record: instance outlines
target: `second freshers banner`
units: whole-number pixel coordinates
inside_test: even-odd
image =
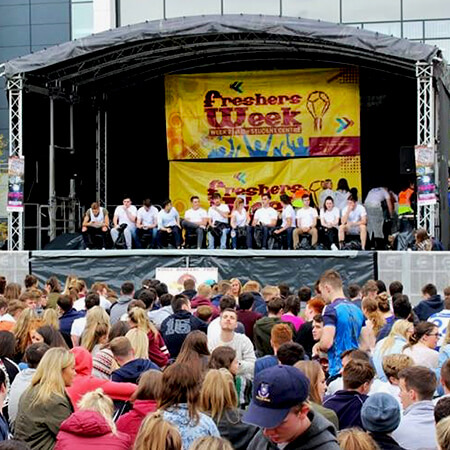
[[[168,160],[190,160],[195,159],[321,156],[348,156],[360,154],[360,105],[358,72],[354,69],[305,69],[299,70],[239,72],[172,75],[165,77]]]
[[[361,193],[360,164],[360,156],[352,157],[337,157],[296,159],[268,163],[264,162],[221,163],[207,162],[170,162],[170,197],[173,204],[183,217],[185,210],[190,209],[190,197],[196,195],[200,197],[202,208],[209,208],[209,198],[215,192],[219,192],[226,203],[230,205],[230,209],[237,196],[244,196],[246,200],[246,205],[252,207],[259,206],[261,194],[271,192],[273,207],[281,208],[278,196],[285,193],[291,197],[306,190],[312,193],[317,204],[317,200],[322,188],[322,181],[327,178],[331,179],[335,188],[340,178],[347,178],[350,187],[356,187]]]

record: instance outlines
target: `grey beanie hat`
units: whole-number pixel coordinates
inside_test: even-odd
[[[392,395],[385,393],[375,393],[368,398],[364,403],[361,410],[361,417],[362,423],[365,429],[370,432],[374,432],[389,433],[395,430],[398,426],[400,422],[401,416],[400,406],[398,402]]]

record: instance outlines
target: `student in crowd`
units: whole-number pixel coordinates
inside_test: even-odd
[[[210,353],[208,349],[208,342],[207,335],[203,332],[199,330],[194,330],[188,335],[183,343],[179,354],[176,360],[179,363],[189,364],[201,373],[203,373],[207,371],[209,361]]]
[[[149,311],[147,313],[150,321],[154,324],[158,331],[160,331],[161,325],[164,320],[174,313],[171,304],[173,297],[170,293],[165,293],[160,296],[159,299],[160,308],[155,310]]]
[[[400,446],[390,434],[397,428],[400,423],[401,415],[401,408],[397,401],[390,395],[386,393],[377,393],[370,396],[365,402],[361,410],[361,419],[364,428],[374,440],[381,450],[403,450]]]
[[[55,327],[48,325],[44,325],[34,331],[32,338],[32,343],[37,343],[44,342],[52,348],[55,347],[61,347],[69,349],[63,337],[59,331]]]
[[[238,302],[240,294],[242,293],[242,285],[241,281],[237,278],[231,278],[230,281],[230,290],[229,295],[233,296],[237,302]]]
[[[13,383],[16,377],[19,373],[19,368],[13,360],[16,341],[15,337],[10,331],[0,331],[0,370],[3,371],[6,377],[5,381],[6,391],[6,395],[3,401],[3,414],[8,421],[8,410],[9,394],[11,383]]]
[[[445,450],[450,448],[450,417],[446,417],[439,422],[436,427],[437,440],[440,450]]]
[[[320,415],[311,410],[307,401],[309,392],[309,382],[305,375],[297,368],[288,366],[279,365],[261,371],[255,378],[252,401],[243,419],[246,422],[262,428],[248,445],[248,450],[266,450],[278,448],[284,448],[302,450],[310,449],[333,450],[339,449],[336,438],[336,432],[334,426]]]
[[[448,294],[444,297],[444,309],[439,312],[432,314],[427,320],[430,322],[435,324],[439,329],[439,336],[438,347],[443,346],[446,333],[450,327],[448,326],[450,322],[450,287],[447,287],[444,293],[448,290]]]
[[[130,435],[132,445],[135,440],[141,425],[146,416],[157,411],[157,402],[160,396],[162,377],[162,372],[155,370],[149,370],[144,372],[140,378],[138,387],[134,394],[131,396],[130,401],[133,405],[132,410],[119,417],[117,424],[117,430]]]
[[[362,430],[357,428],[352,428],[350,429],[346,429],[339,432],[337,437],[339,444],[341,450],[380,450],[376,443],[370,435]]]
[[[59,321],[59,327],[60,331],[68,345],[70,347],[72,346],[71,337],[70,338],[71,328],[74,320],[84,316],[84,313],[77,311],[73,306],[73,297],[69,295],[60,295],[57,301],[57,305],[60,309],[61,313]]]
[[[79,346],[80,338],[84,331],[86,326],[87,317],[83,316],[74,320],[72,324],[71,331],[71,338],[73,346]],[[95,306],[100,306],[100,298],[98,294],[94,292],[89,292],[85,298],[85,302],[86,314]]]
[[[183,447],[188,449],[195,439],[202,436],[220,436],[217,427],[212,419],[199,411],[200,390],[201,386],[199,382],[201,375],[186,364],[175,363],[167,368],[163,373],[161,395],[158,403],[158,407],[162,412],[163,418],[175,425],[178,429],[182,437]]]
[[[198,286],[198,290],[196,295],[191,301],[191,308],[195,311],[194,315],[198,316],[197,309],[202,306],[206,306],[211,308],[212,315],[216,318],[219,314],[218,308],[212,304],[211,300],[212,290],[210,284],[203,283]]]
[[[387,381],[387,378],[383,371],[383,358],[389,355],[402,353],[402,352],[414,332],[414,325],[410,322],[406,320],[397,320],[391,330],[388,336],[378,342],[375,347],[373,354],[372,360],[377,373],[378,378],[383,382]]]
[[[113,401],[99,388],[94,391],[85,394],[80,401],[78,405],[78,410],[63,422],[57,435],[57,440],[55,450],[65,450],[95,448],[101,450],[129,450],[132,441],[128,435],[117,430],[116,426],[113,420],[114,406]]]
[[[400,384],[400,396],[403,408],[403,413],[400,424],[396,430],[392,433],[392,437],[398,442],[400,446],[411,450],[428,449],[432,449],[436,448],[436,439],[434,417],[434,406],[432,400],[437,384],[436,376],[433,371],[425,367],[418,366],[414,366],[404,369],[399,374]]]
[[[362,300],[361,295],[361,288],[358,284],[354,283],[352,283],[348,285],[347,289],[349,298],[352,302],[354,304],[360,308],[361,308],[361,304]]]
[[[207,329],[207,333],[208,339],[218,339],[221,332],[221,328],[220,324],[221,320],[220,315],[210,322]],[[227,294],[223,296],[220,300],[219,306],[220,314],[226,309],[232,309],[236,310],[237,306],[236,300],[231,296]],[[243,324],[238,321],[236,332],[241,334],[245,334],[245,328]]]
[[[82,334],[80,337],[80,345],[87,349],[94,356],[107,341],[110,328],[110,323],[109,316],[103,308],[99,306],[95,306],[90,308],[86,316],[86,324]]]
[[[148,414],[142,423],[135,441],[134,450],[183,450],[183,441],[177,427],[170,422],[163,419],[163,413],[159,411],[152,414]]]
[[[4,407],[4,402],[7,394],[7,390],[6,375],[4,371],[0,369],[0,441],[4,441],[9,439],[9,428],[7,419],[4,416],[2,412]]]
[[[54,348],[48,350],[43,356],[29,386],[20,398],[16,420],[14,434],[15,438],[26,442],[33,448],[38,448],[44,450],[50,450],[54,448],[56,441],[56,436],[63,421],[68,418],[73,411],[73,407],[65,389],[71,385],[75,375],[74,367],[75,363],[74,355],[64,348]]]
[[[254,325],[258,319],[262,319],[263,315],[257,312],[253,311],[254,299],[254,294],[250,292],[246,292],[239,295],[238,304],[239,302],[239,309],[237,312],[238,317],[238,321],[244,325],[245,329],[245,333],[250,340],[253,341],[253,333]]]
[[[258,354],[261,356],[273,354],[273,350],[270,344],[271,329],[275,325],[280,323],[282,314],[283,314],[284,302],[280,297],[276,297],[267,302],[268,315],[256,321],[253,332],[255,348]]]
[[[323,401],[326,390],[326,380],[325,375],[321,366],[317,361],[299,361],[293,366],[302,371],[308,379],[310,383],[309,397],[308,397],[312,410],[322,415],[334,425],[337,431],[339,428],[339,421],[336,413],[331,409],[326,408],[322,406]]]
[[[197,329],[206,333],[207,329],[207,324],[193,315],[192,313],[189,299],[184,296],[178,295],[173,298],[172,307],[174,313],[163,321],[161,325],[161,334],[163,339],[172,358],[176,358],[180,351],[183,343],[187,335],[192,331],[197,330]]]
[[[438,313],[444,309],[444,303],[440,296],[437,292],[436,286],[430,283],[423,286],[422,291],[423,299],[418,305],[414,307],[414,311],[419,319],[421,321],[425,321],[433,314]]]
[[[277,354],[278,363],[283,365],[294,366],[297,362],[305,360],[305,353],[303,347],[299,344],[292,342],[286,342],[279,347]]]
[[[444,396],[435,400],[437,400],[434,410],[434,414],[435,422],[437,424],[443,419],[450,416],[450,397],[446,396]]]
[[[133,299],[135,290],[132,282],[127,281],[121,285],[120,294],[121,294],[117,302],[113,304],[110,310],[110,317],[111,325],[113,325],[120,320],[123,315],[127,313],[128,306]]]
[[[356,427],[363,428],[360,412],[362,406],[367,399],[372,382],[376,372],[368,362],[357,360],[352,360],[347,363],[343,370],[343,389],[326,398],[323,403],[324,407],[334,410],[338,416],[340,429]]]
[[[441,372],[441,376],[442,375],[442,371],[446,365],[448,360],[450,359],[450,327],[448,327],[447,330],[442,346],[439,353],[439,361],[438,368]],[[450,385],[450,377],[449,378],[449,387]],[[450,376],[450,372],[449,375]]]
[[[101,388],[105,393],[115,400],[128,401],[136,389],[136,385],[131,383],[117,383],[104,378],[102,379],[92,375],[93,371],[93,364],[92,355],[85,349],[81,347],[75,347],[70,351],[75,357],[75,376],[70,387],[68,387],[67,392],[75,408],[77,407],[78,402],[85,393]]]
[[[323,312],[324,324],[324,329],[318,346],[321,351],[328,352],[329,368],[329,374],[331,379],[338,375],[341,368],[341,363],[340,356],[343,352],[354,348],[358,348],[359,344],[359,339],[364,320],[363,312],[356,306],[344,297],[342,280],[338,272],[329,269],[320,276],[319,287],[323,298],[327,304]]]
[[[237,333],[235,332],[237,325],[237,314],[235,310],[229,308],[222,312],[220,318],[221,332],[218,338],[208,337],[208,346],[210,351],[211,351],[220,346],[228,346],[232,348],[236,351],[236,356],[238,360],[238,375],[241,375],[247,378],[253,378],[254,366],[256,358],[252,343],[245,334]]]
[[[263,315],[267,315],[267,310],[266,303],[261,293],[261,287],[258,282],[253,280],[248,280],[242,288],[242,293],[249,292],[253,293],[254,299],[254,305],[252,310],[259,313]]]
[[[286,322],[290,322],[294,327],[296,334],[300,328],[306,321],[301,317],[299,317],[300,309],[300,299],[295,295],[289,295],[284,301],[284,312],[281,317],[281,321]]]
[[[200,406],[201,410],[209,415],[215,422],[222,437],[228,439],[236,450],[245,450],[257,431],[256,427],[242,422],[243,411],[238,408],[238,398],[232,374],[227,370],[223,368],[221,369],[212,369],[208,371],[204,379],[200,395]]]
[[[414,333],[410,336],[408,344],[404,348],[403,353],[409,356],[414,360],[415,364],[427,367],[431,369],[435,369],[438,367],[439,353],[435,350],[439,337],[439,332],[437,326],[429,322],[420,322],[415,326]]]

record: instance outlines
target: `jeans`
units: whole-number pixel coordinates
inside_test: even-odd
[[[162,230],[158,230],[157,238],[158,246],[159,248],[163,248],[163,245],[162,245],[164,237],[165,237],[169,240],[173,237],[175,247],[178,248],[181,246],[181,230],[178,226],[175,226],[171,227],[166,227],[171,229],[173,231],[170,233]]]
[[[106,236],[108,231],[104,232],[101,228],[98,227],[88,226],[86,231],[82,232],[82,235],[84,243],[86,248],[95,248],[95,247],[94,243],[98,240],[95,238],[101,238],[102,245],[101,248],[106,248]]]
[[[135,242],[136,248],[140,249],[143,248],[142,240],[146,240],[146,248],[155,248],[157,241],[157,227],[149,229],[138,228],[136,229]]]
[[[221,233],[220,242],[220,249],[226,249],[227,240],[227,236],[230,230],[229,228],[223,228]],[[215,241],[214,237],[211,232],[207,232],[208,240],[208,249],[214,249],[215,247]]]
[[[246,232],[246,241],[247,249],[251,249],[252,247],[252,227],[250,226],[246,226],[244,227],[237,227],[240,228],[245,228]],[[238,240],[237,233],[237,229],[232,229],[231,231],[232,247],[233,249],[237,249]]]
[[[192,235],[196,234],[197,238],[197,247],[198,249],[202,248],[204,236],[204,228],[200,226],[197,224],[184,220],[182,224],[182,227],[186,230],[185,241],[187,241],[187,234]],[[187,244],[187,242],[184,243]]]

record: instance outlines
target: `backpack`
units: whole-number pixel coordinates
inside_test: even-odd
[[[127,249],[127,248],[124,231],[127,226],[127,224],[121,224],[119,227],[118,232],[118,236],[114,244],[114,249]]]

